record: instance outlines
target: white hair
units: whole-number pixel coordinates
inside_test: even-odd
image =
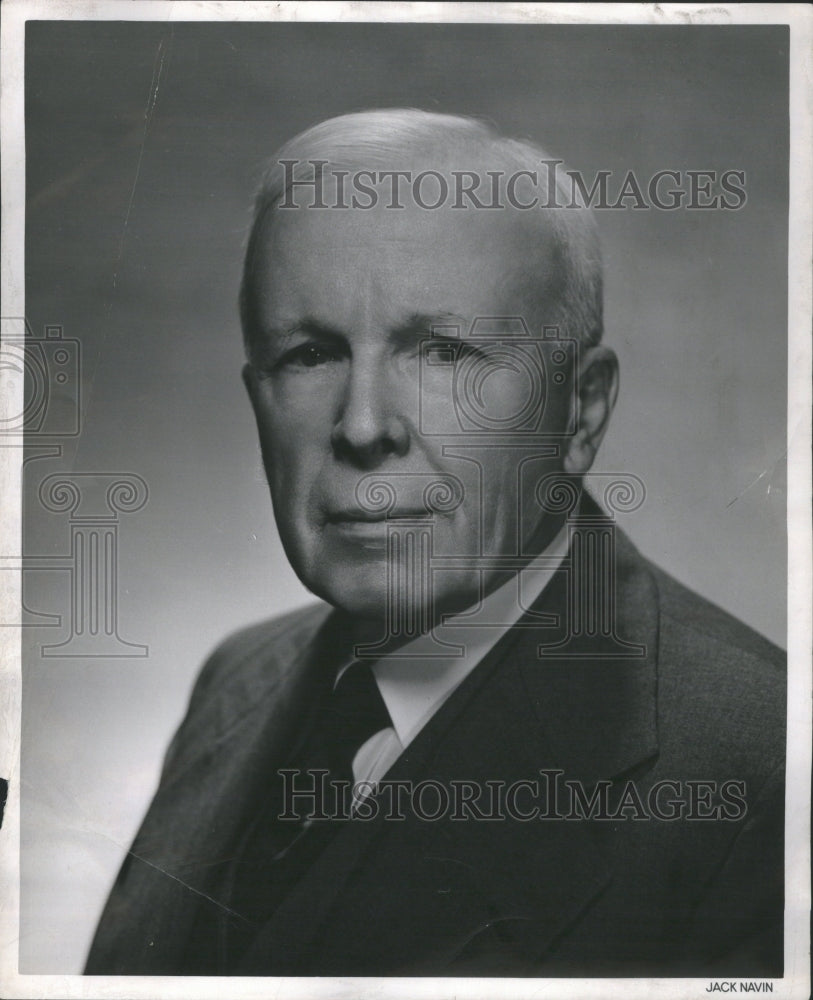
[[[286,195],[292,175],[283,169],[282,161],[292,161],[305,166],[316,160],[327,161],[334,169],[394,169],[407,161],[460,162],[510,172],[539,170],[540,161],[552,161],[545,151],[530,142],[503,137],[489,124],[477,119],[411,109],[385,109],[343,115],[323,121],[290,139],[273,158],[263,178],[255,201],[253,223],[247,246],[240,297],[240,311],[247,347],[254,333],[254,261],[260,232],[271,211]],[[562,170],[556,172],[556,196],[552,201],[566,207],[537,208],[541,236],[552,234],[556,259],[561,266],[561,277],[551,307],[550,325],[559,326],[561,336],[572,338],[586,346],[598,343],[602,335],[602,273],[598,238],[591,212],[583,204],[572,206],[572,191],[566,188]],[[542,184],[539,190],[545,204],[550,204],[552,192],[547,192]],[[542,171],[544,182],[550,174]]]

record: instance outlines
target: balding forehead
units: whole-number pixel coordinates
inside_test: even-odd
[[[375,203],[353,204],[346,187],[337,203],[334,192],[325,184],[322,205],[313,205],[313,192],[301,189],[291,192],[290,200],[269,206],[259,224],[262,230],[262,241],[273,247],[282,245],[292,239],[310,239],[315,253],[323,239],[333,245],[336,232],[354,246],[377,247],[382,253],[405,242],[414,247],[421,239],[426,252],[503,256],[502,264],[525,262],[548,269],[555,250],[559,237],[551,222],[550,213],[540,209],[530,212],[508,206],[492,210],[479,209],[475,207],[456,208],[451,200],[434,207],[423,207],[410,197],[402,196],[399,207],[392,207],[388,194],[381,189]]]
[[[291,308],[303,308],[306,300],[320,301],[320,308],[329,309],[330,295],[347,287],[375,289],[401,311],[444,308],[472,317],[478,314],[523,315],[532,326],[540,322],[561,284],[561,262],[551,234],[543,226],[532,227],[513,214],[458,213],[450,209],[426,211],[414,206],[398,211],[379,206],[372,210],[300,209],[270,211],[258,239],[254,271],[255,293],[265,308],[276,307],[285,299]]]

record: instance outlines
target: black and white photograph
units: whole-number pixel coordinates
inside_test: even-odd
[[[2,226],[0,646],[3,682],[0,993],[10,997],[685,997],[746,992],[809,996],[811,717],[811,9],[806,5],[379,3],[8,2],[2,9]]]

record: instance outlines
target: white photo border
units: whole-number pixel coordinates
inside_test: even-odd
[[[624,4],[564,3],[168,2],[164,0],[8,0],[2,5],[0,33],[2,52],[2,276],[0,287],[3,316],[24,316],[25,181],[24,46],[26,20],[197,22],[291,21],[517,23],[684,25],[784,24],[790,26],[790,155],[788,297],[788,635],[789,676],[786,829],[785,978],[772,981],[776,998],[800,998],[810,996],[809,922],[810,904],[811,673],[813,573],[811,567],[811,278],[813,220],[811,110],[813,47],[813,12],[807,4]],[[519,998],[684,998],[704,993],[705,979],[384,979],[161,977],[114,977],[71,975],[22,975],[18,973],[19,915],[21,652],[20,629],[0,629],[0,718],[5,738],[0,745],[0,775],[8,779],[9,791],[0,838],[0,995],[11,998],[217,998],[322,998]],[[21,490],[22,446],[0,449],[0,553],[21,558]],[[0,364],[0,417],[22,411],[22,375]],[[2,573],[1,610],[18,614],[21,600],[21,573]]]

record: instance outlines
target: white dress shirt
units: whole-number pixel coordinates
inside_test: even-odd
[[[370,737],[358,750],[353,761],[354,781],[374,784],[383,777],[396,760],[452,693],[523,614],[536,601],[560,566],[568,548],[568,532],[565,524],[550,545],[510,580],[485,597],[479,607],[448,618],[432,631],[435,638],[454,647],[462,648],[462,656],[437,656],[434,650],[423,655],[420,647],[427,647],[426,637],[420,636],[373,663],[371,669],[393,724]],[[479,622],[500,624],[474,624],[464,621],[476,611]],[[337,672],[336,683],[350,664],[341,664]]]

